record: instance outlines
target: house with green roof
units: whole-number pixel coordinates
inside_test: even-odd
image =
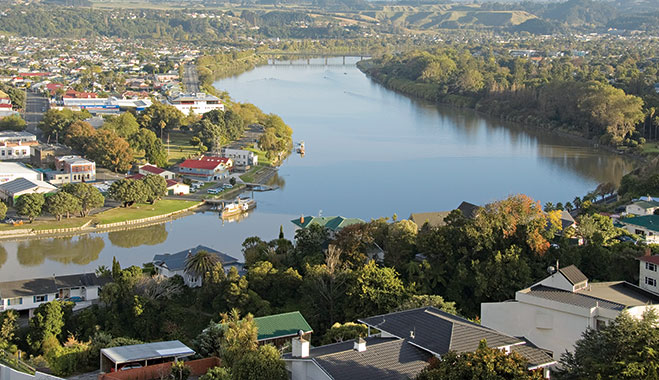
[[[659,202],[651,197],[644,197],[624,207],[627,214],[637,215],[641,216],[646,215],[653,215],[656,210],[659,209]]]
[[[644,236],[647,243],[655,244],[659,243],[659,215],[644,215],[642,216],[618,219],[619,221],[627,231],[634,234]]]
[[[291,222],[300,228],[306,228],[313,224],[319,225],[328,229],[334,232],[337,232],[343,228],[352,225],[366,223],[362,219],[356,218],[346,218],[341,216],[327,217],[302,216],[291,221]]]
[[[299,311],[290,312],[254,318],[258,331],[258,335],[257,339],[259,343],[266,344],[270,343],[279,346],[285,343],[288,343],[290,338],[297,336],[299,331],[302,331],[305,339],[309,340],[310,336],[313,331],[311,327]]]

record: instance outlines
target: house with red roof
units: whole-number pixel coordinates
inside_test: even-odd
[[[658,284],[659,280],[659,255],[649,255],[649,249],[647,254],[638,258],[639,262],[639,287],[643,289],[659,295],[659,288]]]
[[[98,94],[94,92],[81,92],[71,89],[69,89],[64,93],[63,98],[74,99],[83,99],[98,98]]]
[[[181,182],[171,179],[166,179],[167,189],[167,195],[185,195],[190,193],[190,186]],[[140,180],[144,179],[147,175],[137,173],[126,177],[135,180]]]
[[[9,95],[4,92],[0,90],[0,109],[9,110],[13,109],[12,108],[12,104]]]
[[[215,181],[227,178],[229,174],[229,170],[233,165],[233,161],[229,158],[208,156],[204,156],[199,159],[188,159],[178,165],[178,173],[183,176],[203,181]]]
[[[175,179],[175,173],[158,167],[150,164],[139,166],[138,173],[145,176],[151,174],[160,176],[167,180],[171,180]]]

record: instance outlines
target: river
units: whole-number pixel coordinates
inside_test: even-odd
[[[542,202],[565,202],[584,194],[603,182],[616,182],[632,168],[632,162],[621,156],[572,142],[565,138],[489,119],[472,111],[441,107],[414,100],[386,89],[368,79],[354,65],[357,59],[335,59],[322,59],[272,64],[214,83],[218,89],[228,91],[235,100],[253,103],[265,111],[278,114],[294,129],[294,141],[305,141],[306,156],[292,154],[282,165],[277,180],[281,190],[255,194],[259,207],[240,222],[224,223],[212,212],[199,213],[163,224],[139,229],[66,238],[2,242],[0,249],[0,277],[1,281],[92,271],[99,265],[110,265],[115,255],[123,266],[149,262],[156,253],[172,253],[202,244],[242,259],[241,244],[246,237],[259,236],[267,240],[276,238],[281,224],[288,238],[293,238],[294,230],[290,220],[301,215],[339,215],[369,219],[396,214],[405,219],[412,213],[454,209],[463,200],[481,204],[522,192]]]

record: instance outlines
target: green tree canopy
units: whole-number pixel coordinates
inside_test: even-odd
[[[141,127],[150,129],[158,135],[161,135],[161,129],[165,131],[171,131],[180,127],[185,115],[179,111],[176,107],[157,102],[154,103],[139,114],[138,121]]]
[[[145,185],[147,192],[147,202],[154,203],[167,193],[167,184],[166,180],[162,177],[158,175],[153,174],[149,174],[142,179]]]
[[[67,184],[62,187],[61,191],[68,193],[79,199],[81,203],[80,214],[83,217],[87,216],[91,210],[104,206],[105,198],[97,188],[87,183],[70,183],[72,184]]]
[[[149,191],[143,181],[131,179],[121,179],[116,181],[110,186],[109,193],[110,197],[123,203],[123,207],[131,206],[136,203],[143,203],[147,201]]]
[[[199,277],[203,278],[206,273],[210,273],[216,266],[216,265],[221,263],[217,255],[209,252],[205,250],[200,250],[195,254],[187,258],[185,262],[185,272],[195,277],[199,278]]]
[[[41,214],[45,201],[44,195],[40,193],[30,193],[19,196],[15,205],[18,215],[28,217],[31,224],[33,220]]]
[[[26,123],[20,115],[10,115],[0,119],[0,131],[21,131],[25,129]]]
[[[135,117],[131,112],[125,112],[120,115],[113,117],[105,122],[101,128],[111,130],[119,136],[129,141],[138,131],[140,126]]]
[[[256,350],[245,353],[233,367],[231,371],[235,380],[285,380],[289,378],[284,362],[281,358],[280,352],[273,345],[262,345]]]
[[[81,200],[69,193],[61,191],[46,198],[46,211],[55,216],[58,222],[65,214],[68,218],[70,214],[80,212],[82,208],[81,204],[82,204]]]

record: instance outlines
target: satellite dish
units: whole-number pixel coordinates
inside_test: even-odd
[[[550,266],[547,268],[547,272],[551,275],[554,275],[552,274],[556,273],[556,268],[554,266]]]

